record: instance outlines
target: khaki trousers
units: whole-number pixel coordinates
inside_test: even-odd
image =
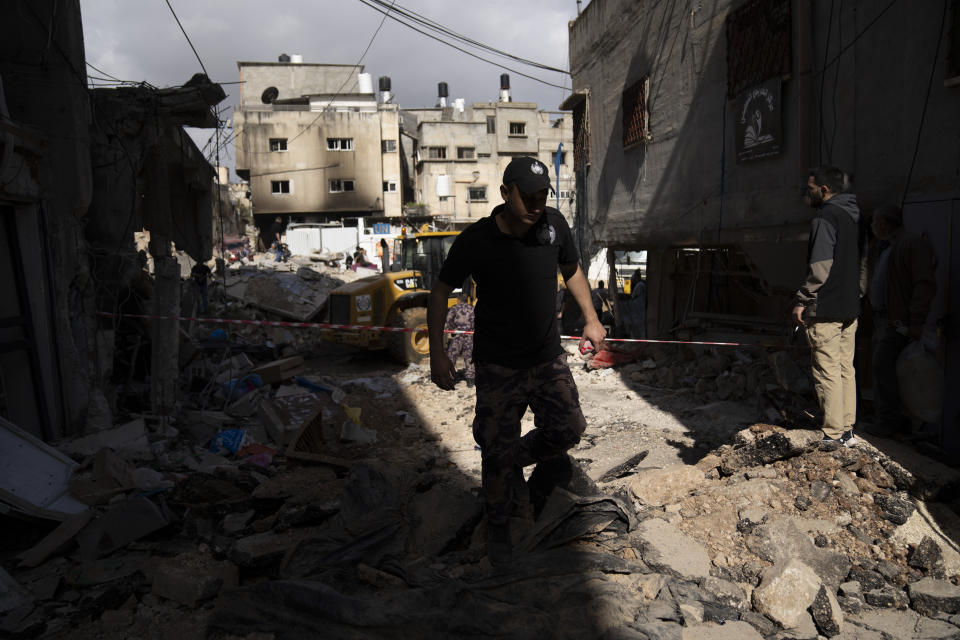
[[[832,438],[839,438],[845,430],[852,428],[856,420],[856,385],[854,364],[855,336],[858,323],[856,319],[844,322],[820,321],[813,319],[806,325],[806,335],[811,349],[814,384],[819,403],[824,413],[823,425],[822,429],[825,435]]]

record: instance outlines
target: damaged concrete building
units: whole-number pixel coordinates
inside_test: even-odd
[[[29,432],[47,440],[112,426],[117,384],[106,384],[117,374],[127,380],[139,365],[139,380],[151,379],[150,397],[143,402],[159,414],[173,407],[179,343],[176,321],[163,321],[141,325],[116,319],[118,312],[176,316],[180,308],[181,272],[173,247],[199,262],[211,258],[211,197],[214,171],[182,127],[214,127],[218,121],[211,108],[226,96],[220,87],[199,74],[181,87],[159,90],[144,84],[102,90],[88,88],[79,4],[42,1],[22,4],[0,23],[0,76],[3,88],[0,104],[0,201],[3,261],[1,279],[11,305],[4,305],[0,387],[0,414]],[[149,252],[155,264],[155,279],[144,277],[145,256],[136,253],[133,233],[144,229],[150,232]]]
[[[397,105],[378,102],[370,75],[363,72],[363,66],[305,63],[300,56],[280,55],[278,62],[239,62],[242,98],[233,111],[237,175],[249,181],[254,213],[262,233],[267,233],[273,218],[281,215],[285,220],[306,223],[338,223],[345,219],[363,217],[384,219],[401,215],[401,154],[399,150],[399,117]]]
[[[556,199],[552,193],[548,204],[557,207],[571,222],[574,201],[572,161],[572,131],[569,115],[539,109],[536,103],[512,101],[509,76],[502,73],[499,100],[489,102],[480,102],[467,106],[462,98],[448,102],[449,89],[445,81],[438,84],[438,102],[435,108],[407,109],[402,110],[404,131],[412,140],[411,182],[416,201],[434,216],[462,226],[488,215],[491,209],[500,202],[499,188],[504,170],[512,158],[519,156],[537,157],[550,168],[559,167],[558,175],[554,175]]]
[[[839,166],[851,176],[862,210],[868,215],[882,204],[902,205],[906,229],[927,234],[936,250],[938,291],[928,322],[941,336],[945,389],[960,386],[960,245],[956,220],[960,194],[957,142],[960,135],[960,20],[957,3],[814,3],[807,0],[715,1],[685,4],[622,0],[593,0],[569,26],[570,60],[574,92],[561,107],[572,111],[579,236],[595,248],[648,251],[647,336],[719,336],[750,333],[762,340],[783,338],[792,295],[803,280],[811,211],[799,195],[810,168],[824,163]],[[944,451],[960,452],[960,400],[946,393],[939,440]],[[869,369],[869,349],[864,345],[858,356],[862,373]],[[860,380],[869,398],[869,381]]]

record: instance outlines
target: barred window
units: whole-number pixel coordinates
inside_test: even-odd
[[[590,152],[589,111],[588,106],[589,98],[585,98],[573,108],[573,128],[574,150],[574,170],[580,170],[584,168],[589,164]]]
[[[791,72],[791,0],[749,0],[728,15],[726,22],[727,56],[727,95],[731,99],[746,89],[777,75],[785,75]]]
[[[646,141],[649,134],[648,122],[647,101],[649,86],[649,76],[645,76],[624,91],[622,99],[623,125],[623,144],[624,148]]]

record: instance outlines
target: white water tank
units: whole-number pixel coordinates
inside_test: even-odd
[[[290,62],[293,64],[299,64],[303,63],[303,58],[302,54],[292,54],[290,57]]]
[[[448,197],[452,195],[451,188],[451,183],[450,176],[446,174],[436,176],[436,195],[439,197]]]
[[[367,73],[358,73],[359,94],[373,94],[373,85],[372,78],[371,74]]]
[[[454,100],[454,106],[455,110],[461,114],[463,114],[465,109],[465,98],[458,98]]]

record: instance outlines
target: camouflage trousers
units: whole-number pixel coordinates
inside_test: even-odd
[[[560,456],[577,444],[586,427],[585,419],[580,408],[578,392],[564,354],[548,362],[526,369],[513,369],[493,364],[478,363],[476,383],[477,397],[473,434],[482,451],[482,485],[487,516],[491,524],[503,524],[509,519],[515,498],[514,492],[523,479],[523,467]],[[535,428],[521,438],[521,420],[528,407],[533,411]]]
[[[474,379],[476,374],[472,356],[473,350],[473,339],[472,335],[453,335],[450,339],[447,349],[447,354],[455,368],[458,358],[462,357],[465,363],[466,373],[465,375],[467,379]]]

